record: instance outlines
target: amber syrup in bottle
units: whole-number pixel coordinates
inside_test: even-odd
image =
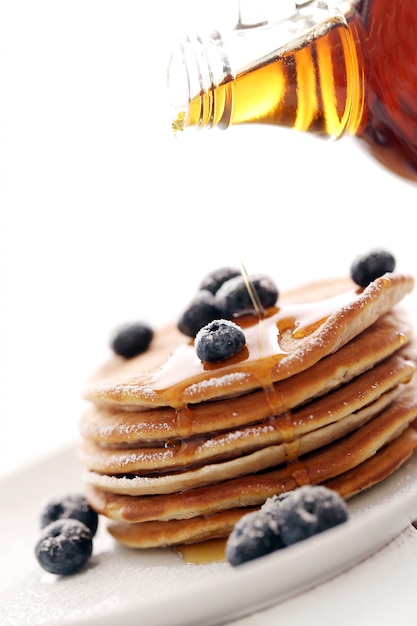
[[[169,72],[169,85],[173,96],[174,116],[173,127],[176,132],[187,128],[220,127],[249,123],[277,125],[336,139],[347,134],[358,136],[377,159],[391,170],[409,179],[417,181],[417,0],[355,0],[332,3],[319,0],[295,2],[291,14],[276,22],[264,22],[251,26],[239,24],[229,34],[215,32],[206,37],[198,35],[184,37],[173,52]]]

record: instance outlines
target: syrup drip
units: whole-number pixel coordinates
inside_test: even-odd
[[[176,420],[176,426],[177,432],[182,432],[182,437],[186,438],[191,435],[191,431],[194,417],[191,412],[187,406],[185,406],[176,408],[176,412],[175,416]]]
[[[259,320],[263,319],[265,315],[265,310],[261,302],[257,292],[243,263],[243,261],[240,261],[241,272],[245,282],[246,287],[253,305],[255,311]]]

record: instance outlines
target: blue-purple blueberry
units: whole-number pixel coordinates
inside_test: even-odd
[[[335,491],[322,486],[316,486],[306,485],[290,493],[281,503],[279,525],[281,538],[285,546],[289,546],[347,521],[348,517],[348,511],[346,503]]]
[[[256,311],[256,305],[253,301],[244,277],[242,274],[224,282],[215,294],[216,305],[224,317],[229,318]],[[256,293],[257,300],[261,306],[266,309],[275,305],[279,294],[276,284],[270,276],[260,274],[250,276],[250,284]]]
[[[362,255],[357,256],[351,264],[350,272],[352,280],[358,285],[362,287],[365,287],[374,280],[386,273],[394,271],[396,263],[394,256],[389,251],[382,249],[373,249]]]
[[[236,524],[226,543],[226,558],[231,565],[236,566],[273,552],[283,547],[279,532],[278,523],[277,519],[270,515],[257,511],[244,515]]]
[[[226,544],[226,559],[234,566],[286,547],[345,522],[348,520],[348,510],[345,501],[334,491],[322,486],[307,485],[297,489],[269,498],[258,511],[246,515],[240,519],[230,534]]]
[[[222,267],[212,271],[204,277],[200,284],[200,289],[209,290],[214,295],[224,282],[241,274],[240,270],[236,268],[230,267]]]
[[[212,292],[206,289],[200,289],[195,295],[181,315],[177,323],[178,330],[189,337],[194,338],[200,329],[215,319],[220,317],[220,313],[215,303],[215,298]]]
[[[144,322],[136,322],[134,323],[127,324],[117,330],[111,341],[111,347],[116,354],[127,359],[131,358],[147,350],[153,338],[154,333],[152,328]]]
[[[211,363],[221,361],[235,355],[246,345],[246,339],[243,330],[236,324],[230,320],[220,319],[211,322],[199,330],[195,338],[195,349],[198,357],[201,361]]]
[[[92,534],[88,527],[80,521],[72,519],[60,519],[50,523],[44,527],[35,548],[35,555],[39,563],[43,569],[50,573],[58,575],[65,576],[76,574],[85,566],[92,554],[93,544]]]
[[[41,512],[41,529],[53,522],[60,519],[75,519],[85,524],[89,529],[94,537],[98,526],[98,515],[94,509],[88,503],[84,495],[78,493],[74,493],[61,497],[55,497],[48,501]]]

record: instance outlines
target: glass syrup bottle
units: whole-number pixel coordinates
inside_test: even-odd
[[[255,24],[247,24],[240,18],[235,28],[223,33],[216,31],[208,35],[186,36],[175,45],[169,65],[168,82],[174,114],[173,127],[175,132],[190,128],[218,127],[224,129],[232,125],[248,123],[278,125],[331,138],[338,138],[348,134],[356,136],[366,145],[374,157],[395,173],[417,182],[417,0],[307,0],[289,3],[284,0],[274,0],[287,8],[287,14],[276,19],[264,19]]]

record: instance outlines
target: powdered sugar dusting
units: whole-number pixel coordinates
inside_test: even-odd
[[[234,372],[218,377],[214,377],[194,383],[186,388],[185,393],[186,397],[200,396],[202,391],[208,389],[218,387],[227,389],[227,387],[235,384],[236,383],[243,382],[249,380],[250,376],[244,372]]]
[[[86,399],[108,398],[117,399],[119,402],[137,400],[144,400],[152,403],[160,399],[159,394],[148,385],[144,384],[132,383],[100,384],[93,384],[93,383],[86,386],[83,391],[83,394]]]

